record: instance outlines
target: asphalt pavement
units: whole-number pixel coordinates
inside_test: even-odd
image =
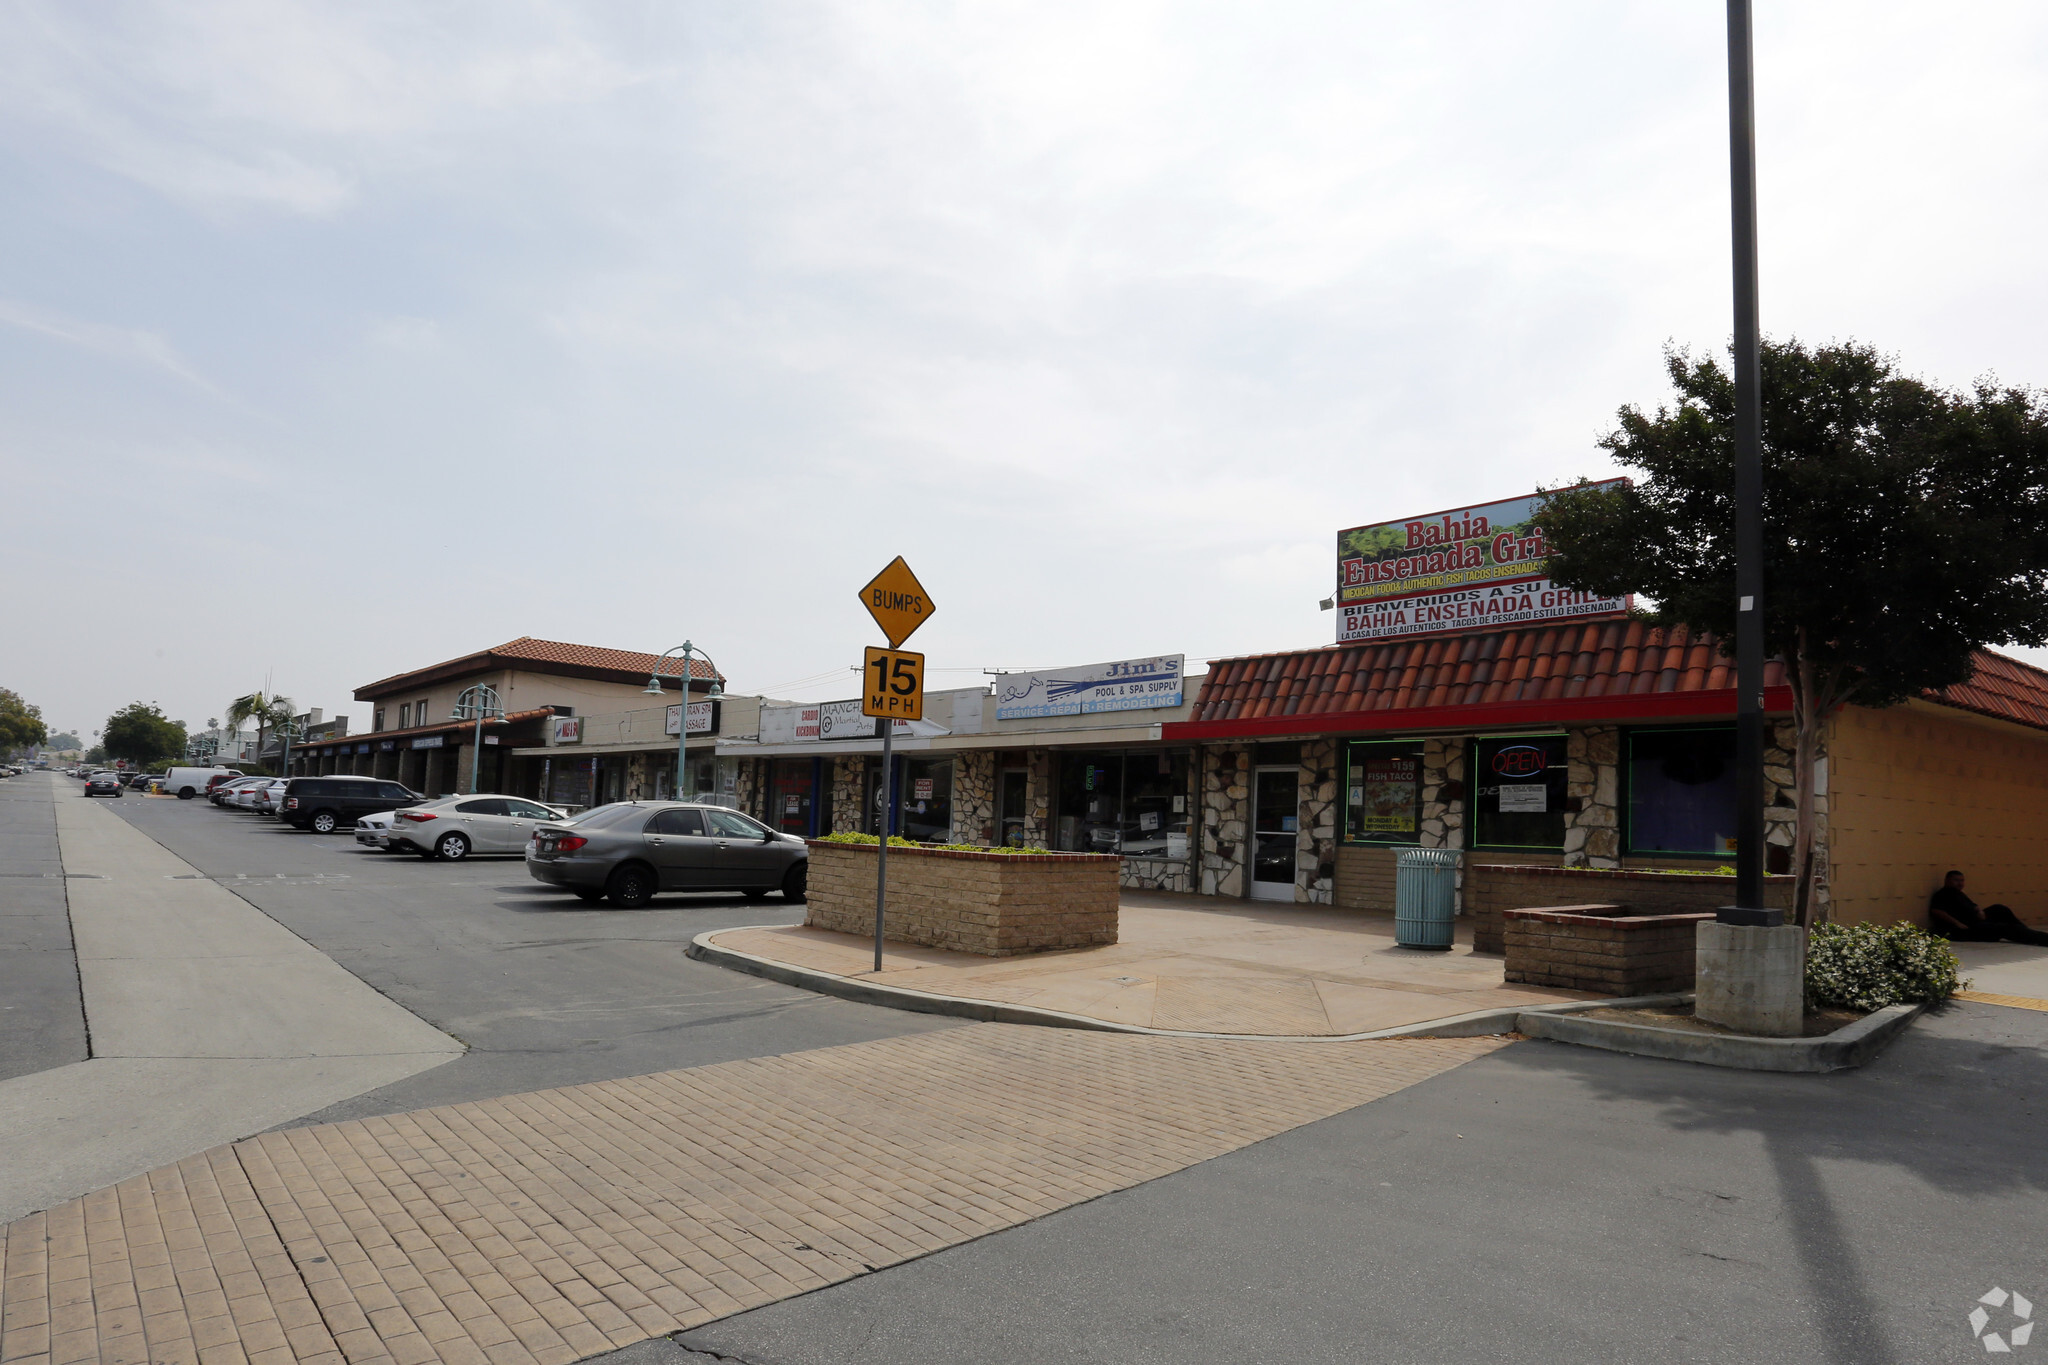
[[[1987,1358],[1968,1316],[1993,1288],[2018,1292],[2048,1318],[2048,1014],[1967,1003],[1920,1022],[1869,1069],[1824,1076],[1766,1075],[1629,1057],[1546,1042],[1522,1042],[1388,1097],[1150,1183],[882,1272],[615,1354],[616,1365],[670,1365],[713,1360],[751,1365],[1157,1363],[1470,1362],[1828,1362],[1835,1365],[1908,1365]],[[1987,1310],[1987,1333],[2023,1325],[2010,1300]]]
[[[367,849],[347,834],[315,835],[204,801],[132,797],[106,803],[132,825],[317,948],[369,985],[468,1046],[460,1059],[304,1116],[298,1123],[331,1121],[956,1026],[958,1022],[834,1000],[688,960],[683,950],[697,932],[736,925],[797,921],[803,909],[774,895],[760,902],[716,894],[663,895],[639,911],[592,906],[532,881],[518,856],[482,857],[452,864]]]

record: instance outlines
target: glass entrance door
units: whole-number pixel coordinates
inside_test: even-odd
[[[1255,773],[1251,897],[1255,899],[1293,902],[1295,895],[1296,855],[1299,803],[1299,766],[1260,769]]]

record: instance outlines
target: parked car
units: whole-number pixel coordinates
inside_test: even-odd
[[[121,784],[114,775],[106,773],[96,773],[86,779],[84,790],[84,796],[110,795],[117,798],[122,795]]]
[[[572,891],[586,901],[606,900],[621,908],[643,905],[660,891],[736,891],[756,900],[777,889],[792,901],[803,899],[809,849],[801,837],[779,833],[736,811],[719,806],[694,803],[635,801],[598,807],[574,820],[540,825],[526,853],[526,868],[536,880]]]
[[[244,776],[239,770],[231,769],[210,770],[206,782],[205,793],[209,794],[220,785],[225,782]]]
[[[384,846],[394,851],[410,851],[433,859],[460,860],[472,854],[522,854],[538,825],[565,821],[567,812],[521,798],[479,794],[444,798],[395,813]]]
[[[280,819],[296,828],[327,835],[367,814],[415,807],[428,799],[396,782],[363,777],[322,776],[290,778],[278,815]]]
[[[230,804],[236,809],[254,812],[261,811],[260,801],[272,788],[286,786],[286,779],[264,778],[250,780],[240,785],[224,804]]]
[[[385,810],[377,812],[358,818],[355,825],[355,838],[358,843],[385,851],[390,851],[389,836],[396,817],[396,811]]]
[[[208,794],[208,799],[218,806],[228,808],[233,797],[246,787],[269,780],[261,777],[242,777],[223,782],[213,787]]]
[[[282,803],[284,791],[289,784],[288,779],[273,779],[257,790],[249,806],[253,811],[261,815],[274,816],[278,813]]]

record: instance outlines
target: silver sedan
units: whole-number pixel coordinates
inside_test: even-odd
[[[621,908],[645,905],[658,891],[736,891],[754,900],[778,889],[791,902],[804,899],[809,848],[802,838],[777,832],[731,808],[687,803],[638,801],[597,807],[572,821],[538,826],[526,853],[527,870],[536,880],[571,891],[586,901],[606,900]]]

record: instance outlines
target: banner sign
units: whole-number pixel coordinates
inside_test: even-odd
[[[1349,604],[1340,608],[1337,640],[1343,642],[1383,639],[1412,634],[1521,624],[1626,611],[1631,600],[1559,589],[1546,578],[1516,583],[1425,594],[1391,600]]]
[[[551,742],[556,745],[579,744],[581,739],[581,717],[553,716],[551,720]]]
[[[444,736],[439,735],[415,737],[411,742],[411,748],[417,750],[443,747],[444,741]]]
[[[707,700],[689,703],[688,733],[692,735],[716,733],[716,701]],[[672,736],[678,735],[680,704],[666,706],[665,733]]]
[[[1177,708],[1183,704],[1184,655],[1177,654],[1031,673],[999,674],[996,679],[996,715],[998,720],[1074,715],[1142,709]]]
[[[763,706],[760,715],[760,742],[764,744],[788,743],[816,741],[819,737],[819,706],[812,705]]]
[[[1338,643],[1615,613],[1627,610],[1631,599],[1565,591],[1546,578],[1548,551],[1540,525],[1541,494],[1454,509],[1421,517],[1351,528],[1338,533],[1337,634]],[[1626,482],[1615,478],[1595,486],[1607,488]]]
[[[862,714],[863,700],[855,699],[821,704],[818,708],[818,738],[822,740],[877,739],[876,718]],[[914,733],[908,720],[898,719],[891,721],[894,736],[908,736]]]

